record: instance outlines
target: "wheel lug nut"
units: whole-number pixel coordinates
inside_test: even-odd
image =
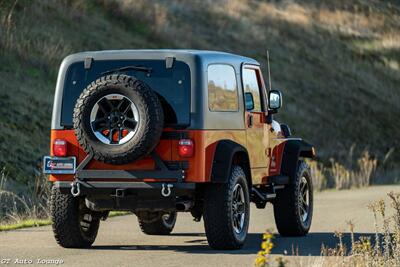
[[[112,117],[109,116],[106,118],[110,119]]]
[[[123,115],[122,117],[121,115],[120,119],[124,119]]]
[[[121,124],[118,124],[118,127],[121,127]]]

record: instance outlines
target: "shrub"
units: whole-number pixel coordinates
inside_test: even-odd
[[[351,236],[351,248],[345,248],[342,241],[342,233],[339,232],[335,234],[339,239],[339,244],[334,248],[322,247],[321,252],[323,260],[321,266],[370,266],[374,267],[387,266],[400,266],[400,193],[389,192],[388,194],[390,201],[391,212],[387,210],[387,204],[382,200],[372,203],[367,207],[374,213],[374,219],[375,235],[372,241],[370,237],[362,236],[356,241],[354,237],[354,224],[350,221],[348,223]],[[387,215],[394,210],[394,216]],[[379,225],[378,220],[382,222]]]
[[[48,200],[50,196],[50,186],[47,181],[47,177],[43,175],[36,175],[35,180],[33,185],[29,186],[27,191],[23,194],[19,195],[12,190],[7,188],[7,176],[3,168],[0,174],[0,223],[20,222],[25,219],[39,219],[48,218],[49,216]]]

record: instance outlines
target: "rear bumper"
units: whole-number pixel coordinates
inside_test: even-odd
[[[79,181],[79,188],[80,192],[79,196],[85,196],[86,206],[93,210],[98,211],[118,210],[138,212],[143,210],[150,211],[172,211],[176,209],[176,204],[179,198],[192,199],[195,193],[195,183],[154,182],[150,183],[144,182],[110,182],[88,181]],[[59,188],[62,193],[66,194],[70,194],[74,183],[68,182],[63,182],[59,181],[54,183],[54,187]]]
[[[112,195],[116,193],[116,190],[124,190],[125,195],[134,194],[132,195],[145,194],[157,194],[161,196],[161,189],[163,189],[163,185],[172,185],[171,190],[171,194],[177,196],[182,196],[189,195],[193,193],[195,189],[195,183],[166,182],[115,182],[93,181],[79,181],[81,194],[84,195],[88,195],[92,196],[97,195]],[[74,183],[67,181],[58,181],[54,182],[53,186],[60,189],[61,192],[66,194],[71,192],[72,184]]]
[[[74,181],[58,181],[54,182],[54,187],[59,189],[64,194],[71,194],[75,197],[85,197],[86,206],[93,210],[101,211],[114,210],[126,210],[135,212],[143,210],[158,211],[175,210],[177,201],[194,199],[196,184],[184,182],[185,176],[185,169],[183,168],[172,170],[162,161],[160,157],[155,151],[150,154],[156,165],[154,170],[104,170],[84,169],[94,157],[93,153],[88,154],[76,169]],[[142,180],[148,178],[156,180],[153,182],[146,182]]]

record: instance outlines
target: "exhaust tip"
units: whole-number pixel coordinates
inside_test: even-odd
[[[183,201],[185,202],[180,202],[176,203],[176,210],[179,211],[188,211],[192,208],[193,204],[193,202],[189,201]]]
[[[177,203],[176,206],[176,210],[179,211],[185,211],[186,208],[184,204],[182,203]]]

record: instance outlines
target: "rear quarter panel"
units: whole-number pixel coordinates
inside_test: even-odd
[[[190,158],[183,158],[178,155],[178,140],[161,140],[159,144],[156,148],[156,151],[164,161],[189,161],[189,168],[186,172],[185,182],[196,182],[200,183],[210,181],[211,168],[216,146],[219,140],[232,140],[244,146],[246,145],[246,134],[244,130],[191,130],[187,131],[190,139],[194,140],[195,146],[194,156]],[[77,156],[77,164],[83,161],[87,154],[80,146],[75,136],[74,130],[51,130],[51,145],[55,139],[60,138],[67,140],[68,152],[67,156]],[[108,164],[94,160],[86,167],[89,169],[128,170],[151,170],[155,168],[155,163],[148,155],[147,157],[129,164],[119,165]],[[49,181],[74,181],[74,175],[50,175]],[[52,144],[50,154],[53,156]],[[156,181],[149,177],[148,181]]]
[[[61,138],[67,140],[67,149],[68,153],[67,156],[73,156],[77,157],[77,166],[85,158],[87,154],[80,146],[77,140],[75,135],[74,130],[51,130],[51,144],[53,143],[54,139]],[[87,167],[89,169],[93,169],[124,170],[150,170],[155,168],[155,163],[149,156],[142,159],[132,163],[121,165],[117,165],[107,164],[96,160],[92,160]],[[171,149],[171,140],[161,140],[157,147],[156,146],[156,151],[164,161],[170,161],[172,156]],[[50,175],[49,180],[52,181],[72,181],[75,177],[72,175]],[[49,146],[51,147],[50,155],[54,156],[52,145]]]

